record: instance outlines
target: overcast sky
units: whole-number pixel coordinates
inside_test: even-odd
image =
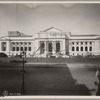
[[[0,4],[0,35],[3,36],[8,34],[8,31],[19,31],[26,34],[33,35],[38,32],[44,30],[48,28],[53,27],[59,28],[59,29],[64,31],[65,32],[70,32],[73,34],[99,34],[100,36],[100,4],[67,4],[38,4],[34,3],[36,4]]]

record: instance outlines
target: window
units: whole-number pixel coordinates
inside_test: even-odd
[[[25,44],[26,45],[27,45],[26,41]]]
[[[76,50],[74,49],[76,48],[72,47],[72,51]]]
[[[81,51],[83,51],[83,47],[81,47]]]
[[[89,50],[92,51],[92,47],[90,46]]]
[[[19,45],[19,43],[15,43],[18,45]]]
[[[72,42],[72,45],[74,45],[74,42]]]
[[[29,47],[29,51],[31,51],[31,47]]]
[[[27,47],[25,47],[25,51],[27,51]]]
[[[87,45],[87,42],[85,42],[85,45]]]
[[[12,41],[12,45],[15,45],[14,41],[13,43]]]
[[[77,46],[79,43],[80,42],[76,42]]]
[[[15,47],[14,48],[13,46],[12,51],[15,51]]]
[[[83,45],[83,42],[81,42],[81,45]]]
[[[6,51],[6,42],[2,42],[2,51]]]
[[[21,47],[21,51],[23,51],[23,47]]]
[[[92,42],[90,42],[90,45],[92,45]]]
[[[17,47],[17,51],[19,51],[19,47]]]
[[[29,42],[29,45],[31,45],[31,42]]]
[[[88,49],[89,48],[85,47],[85,51],[88,51]]]
[[[79,47],[76,47],[76,51],[79,51]]]
[[[22,45],[24,43],[21,42],[20,44]]]

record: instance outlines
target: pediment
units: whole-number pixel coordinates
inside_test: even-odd
[[[43,31],[43,32],[47,32],[50,33],[48,32],[52,33],[50,32],[55,33],[61,33],[63,31],[59,29],[54,27],[50,27],[52,28],[49,28]]]
[[[59,29],[54,27],[50,27],[52,28],[49,28],[36,34],[36,38],[56,38],[54,39],[59,38],[66,38],[66,33]]]

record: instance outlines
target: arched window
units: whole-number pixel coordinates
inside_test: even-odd
[[[25,51],[27,51],[27,47],[25,47]]]
[[[19,47],[15,48],[18,50],[16,51],[19,51]]]
[[[15,47],[12,47],[12,51],[15,51]]]
[[[58,43],[60,42],[56,43],[56,52],[59,52],[60,50],[60,43]]]
[[[81,51],[83,51],[83,47],[81,47]]]
[[[21,51],[23,51],[23,47],[21,47]]]
[[[75,51],[75,49],[76,48],[72,47],[72,51]]]
[[[31,51],[31,47],[29,47],[29,51]]]
[[[92,51],[92,47],[90,46],[89,50]]]
[[[88,51],[88,49],[89,48],[85,47],[85,51]]]
[[[76,47],[76,51],[79,51],[79,47]]]

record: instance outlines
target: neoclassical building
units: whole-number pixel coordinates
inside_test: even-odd
[[[54,27],[52,27],[50,28],[45,30],[34,34],[35,35],[26,35],[18,31],[10,31],[8,32],[8,36],[2,37],[0,37],[0,52],[2,52],[10,56],[16,55],[20,55],[24,50],[25,52],[27,57],[37,57],[35,56],[42,57],[47,57],[49,54],[54,55],[60,54],[63,55],[69,55],[73,56],[82,55],[84,56],[88,54],[96,55],[100,55],[100,36],[98,35],[72,35],[70,32],[68,33]]]

